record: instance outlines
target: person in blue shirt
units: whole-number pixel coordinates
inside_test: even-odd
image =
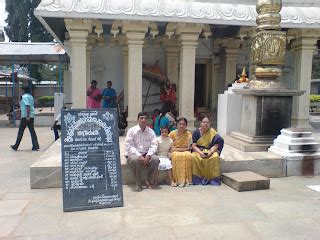
[[[34,129],[34,119],[35,115],[34,100],[33,96],[30,93],[30,88],[29,86],[25,86],[21,89],[23,89],[24,93],[21,97],[20,104],[21,115],[21,119],[17,136],[16,142],[15,144],[10,146],[13,150],[17,150],[19,146],[23,136],[26,126],[28,126],[30,133],[33,147],[32,148],[33,152],[39,150],[39,146],[36,133]]]
[[[112,88],[112,83],[113,82],[109,81],[107,83],[107,88],[104,89],[102,93],[103,104],[102,107],[105,108],[116,108],[116,101],[117,95],[116,91]]]

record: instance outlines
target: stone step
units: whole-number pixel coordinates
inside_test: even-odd
[[[249,191],[265,189],[269,189],[270,187],[270,179],[267,178],[255,173],[251,171],[243,171],[241,172],[236,172],[226,173],[222,174],[222,179],[224,183],[225,184],[239,192],[244,191]]]
[[[279,149],[283,149],[283,151],[292,152],[317,152],[319,147],[319,144],[314,142],[304,143],[289,143],[276,140],[275,140],[273,146],[278,148]]]
[[[288,129],[283,129],[280,131],[282,136],[283,135],[291,138],[311,137],[312,136],[312,132],[311,131],[303,130],[305,129],[291,128],[286,128]]]
[[[292,138],[287,136],[281,135],[280,135],[274,140],[277,141],[278,141],[290,144],[293,143],[293,144],[296,143],[314,143],[315,141],[314,137],[306,137]]]
[[[237,136],[235,137],[231,134],[233,134],[233,131],[230,135],[224,136],[225,143],[227,143],[233,147],[239,149],[240,151],[247,152],[258,152],[267,151],[271,144],[265,143],[255,144],[249,143],[245,141],[240,140]]]

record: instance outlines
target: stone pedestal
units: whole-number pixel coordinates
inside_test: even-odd
[[[248,85],[245,83],[235,83],[224,92],[224,94],[219,94],[218,97],[217,123],[217,129],[220,135],[224,136],[234,131],[240,131],[241,127],[242,105],[242,95],[238,94],[234,94],[233,89],[242,89]]]
[[[269,151],[287,157],[294,157],[309,155],[316,155],[320,157],[320,153],[318,151],[319,147],[319,143],[317,143],[312,135],[312,132],[303,129],[293,128],[289,128],[287,129],[282,129],[280,135],[274,140],[274,144],[269,148]]]
[[[240,144],[252,144],[254,145],[259,144],[259,148],[248,148],[248,151],[266,151],[271,145],[274,138],[279,135],[281,129],[290,127],[291,123],[292,101],[292,96],[303,94],[299,91],[289,90],[257,90],[244,89],[240,90],[232,90],[243,95],[241,130],[240,132],[232,132],[230,136],[240,141]],[[239,145],[239,141],[231,145],[239,149],[244,149]]]
[[[311,176],[315,174],[315,166],[320,163],[319,143],[315,141],[314,137],[312,136],[312,132],[305,129],[293,128],[286,129],[282,129],[281,134],[274,140],[274,144],[269,148],[269,152],[275,153],[282,156],[286,159],[287,163],[287,175],[311,175]]]

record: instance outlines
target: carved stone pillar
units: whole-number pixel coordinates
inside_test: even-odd
[[[290,30],[287,34],[296,35],[291,47],[294,53],[295,60],[294,71],[295,69],[294,78],[294,89],[304,91],[304,94],[300,96],[293,96],[293,103],[292,120],[291,125],[295,127],[303,128],[307,128],[311,129],[309,122],[310,92],[311,82],[312,64],[313,54],[316,49],[315,45],[318,39],[320,32],[316,30],[306,30],[303,29],[299,30]]]
[[[142,49],[144,41],[145,35],[148,29],[148,22],[132,22],[123,21],[123,31],[127,35],[128,51],[128,98],[130,101],[128,107],[128,117],[127,119],[129,128],[137,124],[137,117],[138,113],[142,110]]]
[[[178,24],[177,30],[179,34],[179,41],[181,46],[180,53],[180,63],[179,86],[179,115],[188,118],[188,125],[190,129],[194,128],[194,124],[195,120],[194,113],[195,75],[195,66],[196,48],[198,43],[198,39],[199,35],[202,30],[203,26],[202,24]]]
[[[72,100],[73,108],[86,108],[86,90],[87,86],[86,82],[87,76],[87,38],[88,34],[91,29],[91,20],[77,19],[65,19],[65,23],[70,37],[71,52],[72,66],[73,71],[72,74]]]

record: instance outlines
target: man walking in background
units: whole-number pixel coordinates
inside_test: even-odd
[[[21,89],[23,89],[24,93],[21,97],[20,103],[21,115],[21,119],[17,136],[16,142],[15,144],[10,146],[13,150],[17,150],[19,146],[23,136],[26,126],[28,126],[30,133],[32,141],[32,146],[33,144],[32,150],[35,151],[39,150],[39,146],[36,133],[34,129],[34,119],[35,115],[34,100],[33,96],[30,93],[30,88],[29,86],[25,86]]]

